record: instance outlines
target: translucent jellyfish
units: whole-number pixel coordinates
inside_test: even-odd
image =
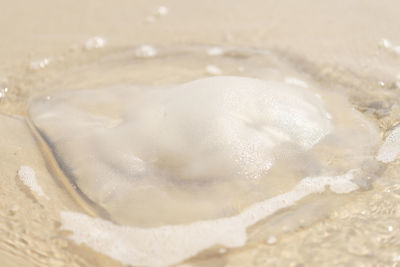
[[[228,246],[226,240],[233,240],[236,245],[244,243],[243,235],[247,227],[313,193],[322,193],[327,186],[335,193],[347,193],[358,189],[357,181],[365,176],[364,163],[373,159],[379,137],[377,128],[353,108],[340,95],[308,87],[242,77],[220,76],[193,81],[185,84],[160,88],[149,88],[129,86],[66,92],[38,98],[32,101],[30,109],[30,122],[46,148],[52,154],[59,169],[81,198],[100,215],[114,222],[133,227],[129,232],[136,247],[142,252],[157,251],[158,256],[170,257],[165,261],[172,264],[205,248],[219,243]],[[137,234],[147,240],[165,237],[176,245],[172,253],[164,243],[155,248],[140,241]],[[132,264],[149,264],[155,262],[138,260],[126,262]],[[182,245],[182,251],[190,251],[181,256],[178,243]],[[225,229],[220,235],[216,234],[217,229]],[[146,254],[149,260],[155,256]]]

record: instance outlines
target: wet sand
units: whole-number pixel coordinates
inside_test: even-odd
[[[400,54],[382,44],[382,39],[387,39],[395,46],[400,46],[400,19],[398,15],[399,5],[396,1],[363,2],[354,0],[333,2],[323,1],[243,1],[232,3],[228,1],[203,1],[199,2],[177,1],[63,1],[55,2],[39,1],[33,2],[17,1],[1,4],[0,31],[2,38],[0,45],[0,86],[7,87],[6,97],[0,100],[0,148],[1,217],[0,228],[0,258],[5,266],[120,266],[121,263],[81,245],[76,244],[68,238],[69,232],[61,230],[60,210],[83,211],[70,197],[54,177],[24,119],[28,99],[38,91],[58,84],[46,83],[46,79],[60,81],[61,68],[79,65],[80,54],[72,51],[81,50],[87,40],[96,35],[106,39],[106,48],[118,50],[145,44],[174,47],[178,45],[209,44],[259,48],[274,51],[295,66],[301,66],[304,73],[319,82],[320,86],[345,88],[352,104],[379,125],[383,135],[400,120],[399,89],[396,84],[400,70]],[[216,255],[204,253],[189,263],[195,266],[336,266],[396,266],[400,264],[400,178],[398,165],[394,163],[387,166],[372,187],[351,196],[351,201],[336,209],[326,219],[308,223],[296,230],[281,234],[276,241],[269,238],[270,229],[265,229],[266,240],[237,250]],[[25,165],[33,168],[40,185],[50,200],[32,193],[17,176],[18,169]],[[46,59],[66,58],[66,63],[48,71],[44,67],[32,68],[31,63]],[[165,15],[157,14],[159,6],[166,6],[169,12]],[[93,58],[95,63],[100,51],[88,56]]]

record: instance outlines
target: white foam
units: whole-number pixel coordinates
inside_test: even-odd
[[[277,242],[277,238],[275,236],[271,236],[267,239],[267,243],[271,245],[276,243]]]
[[[382,46],[382,47],[387,49],[392,47],[392,43],[387,39],[382,39],[380,42],[380,46]]]
[[[398,255],[393,257],[392,260],[392,261],[396,262],[400,262],[400,254]]]
[[[169,9],[165,6],[159,6],[157,9],[157,15],[161,16],[165,16],[169,13]]]
[[[45,198],[48,200],[50,199],[44,192],[38,183],[37,183],[35,171],[30,167],[28,166],[21,166],[19,170],[18,171],[18,176],[23,183],[28,187],[30,188],[30,190],[37,194],[37,195]]]
[[[85,46],[86,49],[91,50],[89,49],[101,48],[105,46],[106,42],[106,40],[104,38],[97,36],[90,38],[86,41]]]
[[[8,92],[8,88],[6,87],[0,87],[0,98],[5,97],[6,93]]]
[[[205,69],[208,74],[215,75],[220,75],[222,74],[222,70],[218,67],[214,65],[207,65]]]
[[[390,41],[386,39],[382,39],[380,42],[380,46],[387,50],[388,51],[396,55],[400,55],[400,46],[393,45]]]
[[[103,219],[93,218],[81,213],[67,211],[61,212],[62,224],[62,229],[69,230],[74,233],[69,237],[79,244],[85,244],[95,250],[103,253],[123,263],[138,266],[166,266],[178,263],[197,254],[202,251],[215,245],[221,245],[229,248],[243,246],[247,240],[247,228],[279,210],[294,205],[299,200],[311,194],[324,192],[327,187],[337,193],[347,193],[355,190],[359,187],[351,181],[356,170],[352,170],[343,175],[332,177],[325,176],[304,178],[293,190],[250,206],[247,210],[236,216],[207,221],[199,221],[194,223],[183,225],[164,226],[155,228],[143,228],[123,226],[119,226]]]
[[[30,63],[30,67],[32,70],[36,70],[45,68],[49,63],[50,65],[50,59],[46,58],[36,61],[34,61]]]
[[[224,50],[220,47],[212,47],[207,50],[207,54],[210,56],[220,56],[224,54]]]
[[[397,126],[387,137],[386,139],[380,148],[376,157],[377,160],[386,163],[394,162],[400,153],[400,126]]]
[[[136,49],[136,56],[140,58],[150,58],[155,56],[159,53],[158,52],[153,46],[149,45],[142,45]]]
[[[306,88],[308,88],[309,87],[307,83],[304,81],[294,77],[286,77],[284,81],[287,84],[301,87]]]

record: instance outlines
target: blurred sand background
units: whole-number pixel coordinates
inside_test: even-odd
[[[398,9],[398,3],[392,0],[374,1],[351,0],[347,1],[326,1],[306,0],[294,2],[290,1],[253,0],[247,1],[176,1],[169,0],[161,1],[131,1],[127,0],[107,1],[86,0],[82,1],[48,1],[44,0],[28,1],[1,1],[0,31],[2,38],[0,45],[1,68],[30,57],[49,56],[69,48],[74,43],[79,43],[83,40],[95,35],[103,36],[108,39],[110,45],[120,46],[147,43],[155,44],[186,43],[230,43],[261,47],[266,46],[276,46],[290,49],[303,55],[317,57],[321,60],[359,60],[371,57],[378,41],[382,38],[388,38],[394,43],[400,43],[400,35]],[[147,22],[149,16],[153,16],[159,6],[168,7],[168,14],[152,23]]]

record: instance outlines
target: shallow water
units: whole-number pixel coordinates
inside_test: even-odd
[[[72,192],[78,190],[74,198],[81,198],[80,203],[88,202],[89,211],[123,225],[147,227],[178,225],[170,234],[174,241],[160,241],[162,245],[157,254],[162,263],[175,263],[214,245],[223,244],[227,247],[234,247],[247,242],[212,240],[206,245],[196,244],[200,237],[193,236],[190,243],[179,243],[191,232],[201,234],[202,238],[229,230],[229,235],[238,235],[249,226],[261,220],[250,232],[250,240],[257,242],[264,239],[267,232],[275,238],[286,231],[294,231],[301,225],[319,220],[348,201],[347,197],[321,194],[319,188],[325,184],[323,176],[337,176],[356,169],[356,174],[351,176],[352,182],[341,181],[345,189],[336,189],[331,185],[332,192],[351,192],[358,188],[368,189],[381,172],[382,167],[374,158],[380,142],[376,121],[355,110],[348,102],[346,89],[319,89],[321,82],[301,72],[302,66],[287,64],[284,55],[275,52],[242,48],[220,47],[220,55],[209,55],[214,47],[202,46],[187,46],[173,52],[168,48],[158,48],[157,53],[143,58],[140,47],[121,51],[105,50],[87,63],[54,62],[43,70],[49,78],[38,81],[42,88],[48,88],[31,96],[29,119],[38,138],[43,140],[42,146],[48,146],[49,152],[45,157],[55,157],[51,167],[58,170],[55,179],[60,179]],[[210,132],[214,140],[225,135],[227,128],[247,137],[238,140],[275,140],[276,144],[257,142],[260,151],[245,151],[255,145],[251,143],[235,146],[230,133],[217,151],[211,140],[212,154],[204,154],[208,145],[200,140]],[[214,78],[179,87],[174,84],[190,79],[213,75],[207,68],[209,59],[226,75],[251,76],[268,81],[264,86],[261,80],[241,80],[237,78]],[[110,248],[92,246],[90,233],[86,238],[74,236],[76,240],[126,263],[136,265],[161,263],[137,258],[134,253],[128,258],[110,252]],[[75,225],[69,220],[86,221],[64,212],[65,227],[79,234],[98,224],[94,221],[83,225]],[[153,251],[157,248],[143,246],[139,240],[155,238],[133,232],[130,241],[123,241],[127,248]],[[317,177],[322,185],[309,184],[305,193],[290,193],[304,177]],[[249,129],[262,127],[265,119],[269,120],[267,127],[276,124],[274,138],[269,134],[260,139]],[[210,221],[211,233],[202,232],[201,227],[185,230],[185,224],[198,221]],[[225,159],[245,153],[258,156],[258,160],[239,162],[234,157],[232,163]],[[290,108],[299,115],[291,122],[302,121],[298,133],[285,116]],[[266,217],[290,206],[313,192],[320,192],[315,196],[309,197],[296,207],[272,217]],[[249,128],[237,128],[232,116],[256,125]],[[237,215],[246,222],[246,212],[255,219],[238,227],[233,219]],[[257,202],[265,202],[263,209],[270,210],[266,214],[250,211]],[[156,111],[160,109],[172,118],[160,125]],[[198,59],[186,75],[180,76],[183,66],[194,59]],[[197,140],[191,140],[192,135],[179,137],[180,142],[174,141],[177,135],[186,132],[200,133]],[[285,193],[291,194],[283,207],[273,197],[284,197]],[[227,125],[210,129],[211,124],[228,118]],[[218,228],[212,220],[233,217]],[[172,245],[179,253],[175,255],[164,248]],[[65,64],[69,64],[68,69],[62,73],[56,69]],[[142,76],[131,75],[139,66]],[[277,103],[270,108],[256,103]],[[155,258],[150,252],[146,252],[144,258]],[[78,69],[86,79],[77,78]],[[137,157],[134,166],[129,159],[133,156]],[[161,138],[151,135],[163,131]],[[200,169],[191,167],[193,163],[200,164]],[[294,143],[287,142],[289,132]],[[54,79],[50,79],[52,71],[57,73]],[[55,91],[51,86],[61,83]],[[248,112],[258,105],[253,114]],[[155,227],[150,233],[158,233]],[[153,76],[158,73],[157,81]],[[200,141],[201,147],[195,144]]]
[[[22,56],[23,65],[2,65],[0,109],[3,114],[10,114],[12,118],[2,118],[2,130],[7,140],[2,142],[6,178],[3,186],[16,201],[10,201],[10,197],[2,196],[7,223],[1,228],[4,241],[1,248],[12,255],[29,251],[30,259],[48,266],[54,258],[53,265],[71,261],[78,265],[108,264],[117,265],[88,250],[77,252],[86,245],[128,264],[108,247],[94,247],[89,236],[82,235],[82,231],[94,224],[72,200],[71,195],[62,195],[65,185],[53,184],[36,152],[26,153],[27,149],[34,151],[32,143],[19,115],[25,116],[29,101],[36,96],[56,96],[73,89],[78,96],[81,90],[109,89],[117,85],[160,88],[212,75],[236,75],[276,81],[300,87],[308,86],[339,97],[323,97],[337,112],[352,107],[361,112],[360,116],[380,128],[381,137],[370,138],[380,144],[388,135],[396,145],[396,126],[399,120],[398,61],[396,35],[396,21],[389,10],[393,4],[387,3],[387,8],[376,7],[360,8],[348,16],[341,7],[331,4],[328,12],[325,5],[313,3],[314,8],[326,17],[341,17],[342,24],[334,22],[325,28],[307,24],[305,18],[296,26],[296,14],[305,14],[305,10],[298,6],[287,9],[284,3],[265,10],[271,10],[270,20],[281,26],[264,30],[259,29],[251,36],[233,26],[230,33],[215,37],[216,29],[206,28],[207,22],[189,25],[182,44],[166,45],[167,35],[161,34],[153,38],[147,38],[144,30],[138,30],[141,43],[147,40],[162,43],[153,47],[112,42],[120,37],[109,32],[105,44],[94,38],[67,51],[47,49],[33,56],[31,63]],[[370,159],[380,148],[371,141],[362,140],[363,134],[356,134],[359,124],[352,122],[342,123],[355,128],[336,134],[337,138],[307,157],[301,158],[300,165],[307,166],[299,171],[298,166],[293,166],[296,174],[305,174],[301,178],[318,175],[340,175],[354,167],[361,167],[363,175],[354,180],[360,190],[346,195],[337,195],[329,192],[313,195],[249,228],[247,235],[248,243],[241,249],[218,248],[205,251],[189,262],[194,265],[264,266],[269,265],[315,265],[329,263],[333,265],[371,265],[394,266],[399,263],[399,188],[398,167],[396,162],[380,163]],[[51,201],[28,191],[26,201],[24,185],[14,188],[8,181],[24,164],[35,170],[38,183]],[[155,15],[155,23],[144,27],[154,32],[163,23],[176,30],[179,26],[173,23],[182,10],[186,14],[190,12],[171,3],[169,13],[164,17]],[[294,188],[299,178],[295,175],[292,187],[277,180],[274,184],[275,191],[271,195],[282,194]],[[49,154],[45,154],[54,181],[59,181],[61,173]],[[245,200],[222,216],[238,214],[255,201]],[[285,24],[274,18],[273,14],[286,9],[294,17]],[[46,228],[40,227],[23,217],[24,212],[44,225],[44,217],[50,218]],[[397,157],[388,144],[380,149],[387,152],[384,162]],[[375,15],[384,16],[365,32],[365,21],[372,20]],[[94,229],[101,231],[115,226],[101,220]],[[237,43],[234,45],[192,45],[197,39],[202,43]],[[76,33],[64,38],[69,45],[76,39],[83,40]],[[48,245],[53,236],[57,236],[53,252]],[[267,25],[258,16],[253,12],[254,19],[261,25]],[[129,230],[121,232],[134,238],[136,233]],[[345,5],[357,8],[357,1],[351,1]],[[347,26],[357,35],[343,33]],[[370,17],[368,10],[382,10]],[[112,106],[103,113],[117,112]],[[195,29],[200,30],[197,36],[189,34]],[[327,167],[321,167],[319,162],[330,162]],[[276,41],[265,42],[263,35]],[[216,22],[214,15],[210,15],[210,23]],[[340,38],[328,37],[333,33],[339,34]],[[10,47],[9,51],[18,51],[18,46]],[[331,159],[332,152],[342,156]],[[229,248],[229,241],[219,241]],[[75,250],[74,243],[84,244]],[[59,228],[73,232],[64,234]],[[123,247],[132,249],[128,241]],[[250,25],[244,18],[241,25]],[[105,26],[98,21],[98,30]],[[115,31],[124,33],[124,26]],[[147,10],[144,4],[138,9]],[[391,38],[383,43],[381,38]],[[314,20],[325,21],[317,16]],[[349,146],[357,148],[346,151]],[[221,12],[216,12],[216,17],[221,16]],[[199,8],[200,15],[205,10]],[[13,58],[5,56],[6,61]],[[17,137],[12,132],[20,133]],[[365,142],[370,149],[365,149]],[[248,47],[263,47],[258,49]]]

